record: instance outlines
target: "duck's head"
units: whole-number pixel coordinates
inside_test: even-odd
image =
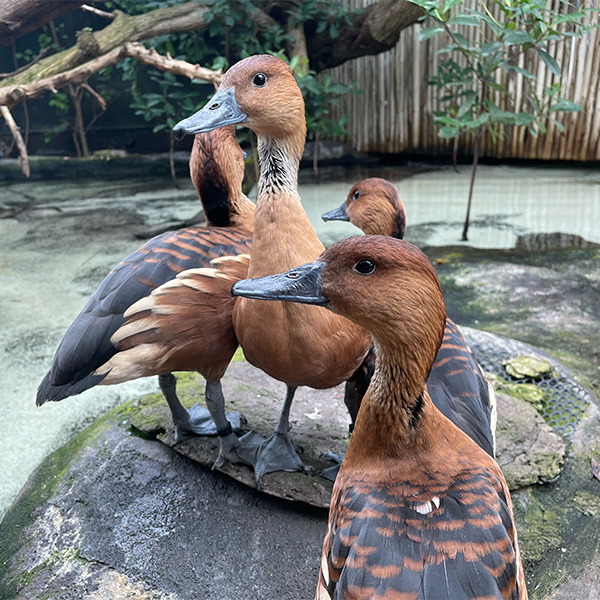
[[[384,235],[403,239],[406,229],[406,210],[395,186],[386,180],[379,178],[368,178],[356,184],[350,191],[345,202],[338,208],[322,215],[322,219],[326,221],[333,220],[349,221],[368,235]]]
[[[180,139],[185,135],[205,132],[228,125],[243,125],[253,130],[260,137],[272,137],[283,138],[300,136],[304,145],[305,128],[304,101],[289,66],[282,60],[271,55],[257,55],[245,59],[232,66],[225,75],[216,93],[200,111],[178,123],[173,129],[173,134]]]
[[[423,357],[423,363],[428,372],[442,341],[446,318],[446,309],[438,278],[429,259],[417,248],[408,242],[384,236],[357,236],[338,242],[322,253],[315,262],[298,267],[282,274],[256,279],[239,281],[231,289],[232,296],[269,300],[289,301],[323,306],[368,329],[381,347],[403,348],[408,344]]]

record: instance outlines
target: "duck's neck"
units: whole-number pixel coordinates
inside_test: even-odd
[[[425,384],[428,371],[417,353],[397,348],[392,352],[376,343],[376,371],[361,405],[355,428],[350,443],[347,456],[352,461],[360,461],[375,458],[382,460],[406,457],[417,447],[427,447],[435,437],[431,435],[431,429],[435,427],[439,413],[432,402]]]
[[[282,138],[259,136],[258,148],[261,170],[258,187],[252,254],[249,270],[249,277],[258,277],[275,274],[314,260],[324,249],[309,221],[297,191],[297,183],[299,163],[304,143],[304,136]]]
[[[257,187],[259,198],[275,194],[296,193],[298,185],[298,170],[302,151],[293,140],[260,136],[258,142],[258,151],[261,170]]]

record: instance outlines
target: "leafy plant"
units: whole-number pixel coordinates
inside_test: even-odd
[[[143,117],[146,122],[155,122],[153,134],[165,130],[170,131],[175,125],[180,120],[185,116],[192,114],[201,108],[205,102],[198,102],[198,93],[181,90],[184,86],[175,75],[152,70],[149,76],[150,80],[156,83],[161,92],[135,93],[133,102],[130,106],[135,110],[135,114]],[[170,145],[170,165],[172,180],[176,182],[174,162],[174,137],[169,135]]]
[[[562,75],[560,67],[548,51],[548,41],[564,42],[567,38],[580,37],[593,25],[585,24],[589,9],[576,9],[563,0],[561,10],[554,10],[546,0],[492,0],[499,10],[499,18],[493,15],[484,0],[479,0],[476,9],[468,8],[463,0],[409,0],[424,10],[423,20],[429,20],[433,25],[420,29],[420,41],[445,33],[451,42],[438,52],[448,57],[440,62],[437,75],[429,77],[429,83],[437,87],[443,108],[435,113],[435,122],[440,125],[439,136],[446,138],[455,138],[464,133],[474,135],[473,170],[469,193],[467,212],[461,239],[467,241],[472,196],[479,154],[480,141],[484,133],[488,132],[493,142],[503,139],[509,127],[527,127],[531,136],[546,133],[548,120],[562,132],[562,125],[553,117],[554,113],[580,111],[581,107],[568,99],[560,97],[560,79]],[[555,77],[555,82],[551,86],[539,85],[537,76],[519,65],[522,55],[536,53]],[[510,79],[521,77],[525,85],[525,103],[516,107],[514,98],[500,74],[503,70]],[[458,30],[464,26],[476,29],[479,35],[469,40]]]

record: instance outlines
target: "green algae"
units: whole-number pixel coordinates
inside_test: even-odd
[[[527,377],[535,379],[542,377],[543,375],[552,371],[552,366],[549,361],[532,356],[522,355],[517,355],[503,362],[506,372],[512,377],[516,379],[523,379]]]

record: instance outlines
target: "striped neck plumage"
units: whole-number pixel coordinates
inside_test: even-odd
[[[260,165],[260,176],[257,187],[259,196],[281,192],[296,192],[298,184],[298,173],[300,158],[296,149],[290,144],[286,144],[284,140],[268,137],[259,137],[258,144],[258,150]]]

